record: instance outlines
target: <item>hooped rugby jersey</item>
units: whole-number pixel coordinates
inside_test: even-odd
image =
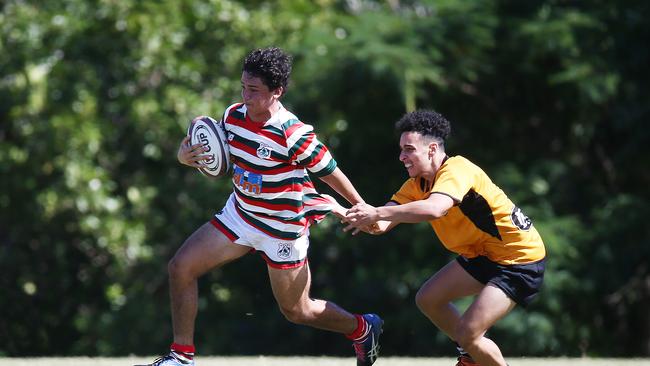
[[[299,121],[297,117],[283,107],[267,121],[263,123],[252,121],[246,112],[246,105],[239,103],[229,106],[223,116],[233,167],[233,193],[236,209],[242,219],[250,225],[273,237],[288,240],[293,240],[307,233],[310,223],[321,221],[331,209],[330,202],[318,194],[307,172],[319,177],[331,174],[337,165],[327,148],[317,139],[312,126]]]
[[[529,218],[517,207],[511,201],[499,187],[494,184],[483,170],[462,156],[454,156],[445,160],[432,182],[420,177],[407,180],[396,194],[390,200],[400,204],[429,198],[432,193],[444,194],[452,198],[456,204],[442,217],[429,222],[444,246],[451,251],[469,258],[480,256],[486,256],[492,261],[505,265],[529,263],[543,259],[545,255],[545,248],[542,240]]]

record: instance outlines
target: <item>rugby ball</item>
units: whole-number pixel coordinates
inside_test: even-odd
[[[225,131],[223,127],[223,123],[207,116],[201,116],[192,120],[188,129],[188,133],[191,145],[200,144],[207,147],[207,151],[202,154],[209,157],[203,161],[207,166],[198,169],[200,172],[209,177],[217,178],[229,172],[231,168],[231,163],[228,143]]]

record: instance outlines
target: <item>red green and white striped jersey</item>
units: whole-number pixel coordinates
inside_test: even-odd
[[[317,139],[312,126],[301,122],[297,117],[283,107],[267,121],[262,123],[252,121],[246,114],[246,105],[240,103],[229,106],[223,116],[233,167],[233,181],[235,204],[237,211],[244,221],[272,237],[293,240],[307,233],[310,223],[321,221],[331,209],[329,201],[318,194],[307,172],[319,177],[329,175],[335,170],[337,164],[326,147]]]

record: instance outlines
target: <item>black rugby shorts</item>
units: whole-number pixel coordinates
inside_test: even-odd
[[[460,255],[456,260],[470,275],[480,282],[486,285],[490,283],[504,291],[505,294],[519,305],[525,307],[532,301],[539,291],[542,286],[545,268],[545,258],[536,262],[524,264],[507,265],[503,265],[490,261],[486,256],[480,256],[473,258],[466,258]]]

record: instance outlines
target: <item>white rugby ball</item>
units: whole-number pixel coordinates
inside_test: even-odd
[[[203,174],[210,177],[217,178],[229,172],[231,168],[231,163],[228,143],[225,130],[221,121],[217,121],[210,117],[206,116],[201,116],[192,120],[188,129],[188,135],[190,138],[190,144],[192,145],[200,143],[208,148],[203,154],[209,157],[202,162],[207,166],[197,169]]]

